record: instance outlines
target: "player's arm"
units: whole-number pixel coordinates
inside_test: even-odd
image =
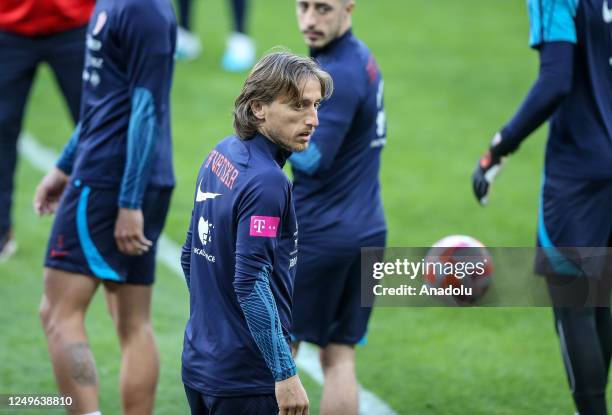
[[[357,87],[363,80],[359,79],[354,68],[346,68],[332,67],[327,69],[333,80],[333,93],[329,99],[323,101],[318,111],[319,125],[316,130],[307,149],[302,152],[293,154],[289,159],[293,168],[311,176],[321,175],[330,169],[345,138],[360,104],[361,98]]]
[[[119,36],[124,45],[123,52],[125,56],[129,86],[131,109],[126,142],[126,162],[120,187],[118,216],[115,228],[115,238],[120,251],[129,255],[140,255],[147,252],[152,244],[143,234],[144,221],[141,208],[144,194],[152,169],[156,146],[160,134],[159,117],[164,89],[171,72],[174,46],[173,42],[174,34],[166,21],[143,2],[139,3],[134,2],[129,4],[119,18]]]
[[[76,126],[70,139],[64,148],[57,162],[56,163],[56,167],[63,172],[68,176],[71,175],[75,159],[78,142],[80,138],[81,126],[81,121]]]
[[[36,190],[33,203],[35,212],[40,215],[53,214],[57,208],[62,194],[69,180],[69,176],[71,175],[76,155],[77,147],[80,136],[81,124],[79,121],[70,139],[64,148],[54,168],[46,175],[38,186]]]
[[[276,177],[259,178],[244,195],[238,207],[236,251],[236,263],[234,288],[251,334],[261,353],[276,383],[277,399],[282,413],[289,409],[302,413],[307,410],[308,400],[298,377],[295,363],[279,317],[276,303],[270,285],[271,274],[278,247],[282,222],[289,191],[288,186]],[[258,220],[264,219],[270,224],[277,224],[276,230],[258,234]],[[293,403],[290,395],[297,399]]]
[[[571,90],[572,84],[576,35],[573,17],[575,10],[564,1],[543,9],[530,0],[531,37],[530,44],[539,51],[539,74],[523,102],[513,117],[494,137],[489,148],[479,160],[472,177],[474,194],[481,204],[486,204],[490,187],[500,170],[504,158],[518,149],[523,140],[541,125],[548,120]]]

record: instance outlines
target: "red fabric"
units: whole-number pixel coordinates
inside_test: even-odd
[[[0,30],[6,31],[28,36],[45,35],[61,32],[87,24],[96,0],[0,0]]]

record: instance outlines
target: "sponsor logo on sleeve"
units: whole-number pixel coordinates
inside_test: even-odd
[[[269,237],[273,238],[277,236],[278,229],[280,222],[280,217],[258,216],[251,216],[250,221],[250,236],[259,237]]]

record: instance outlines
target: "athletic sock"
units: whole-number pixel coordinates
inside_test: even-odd
[[[590,307],[555,307],[554,312],[557,331],[561,345],[561,349],[569,383],[577,410],[582,414],[595,415],[607,415],[605,392],[607,381],[607,364],[609,360],[602,348],[596,322],[596,308]]]

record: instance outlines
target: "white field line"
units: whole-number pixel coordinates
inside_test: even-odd
[[[19,150],[22,156],[26,158],[32,166],[44,173],[48,171],[55,165],[58,155],[55,151],[44,146],[37,141],[35,137],[27,133],[23,133],[19,140]],[[171,270],[175,274],[183,280],[184,276],[180,263],[180,246],[163,234],[158,241],[157,260]],[[308,344],[302,344],[296,360],[297,365],[319,384],[323,384],[323,373],[320,365],[316,348]],[[389,405],[368,390],[360,386],[360,415],[398,415]]]

